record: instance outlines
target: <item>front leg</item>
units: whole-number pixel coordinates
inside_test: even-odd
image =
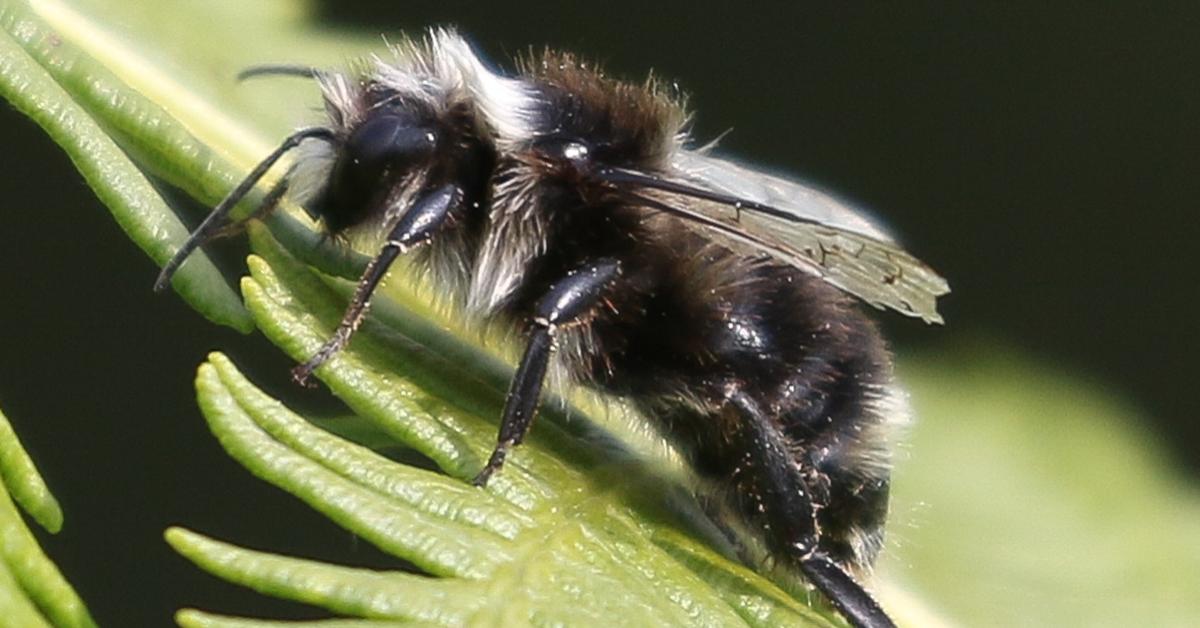
[[[554,347],[556,334],[561,329],[584,321],[602,299],[605,289],[615,281],[620,273],[619,261],[605,258],[579,269],[553,285],[547,294],[538,302],[532,322],[533,326],[522,358],[510,386],[503,413],[497,443],[487,463],[472,482],[477,486],[484,487],[492,475],[502,467],[509,450],[522,442],[529,430],[535,417],[548,364]]]
[[[312,373],[346,345],[363,320],[370,303],[370,298],[389,269],[398,256],[429,241],[445,222],[450,213],[462,202],[463,196],[461,189],[454,185],[448,184],[425,192],[418,196],[407,212],[403,215],[389,234],[387,241],[379,253],[368,265],[358,283],[353,298],[333,336],[306,362],[292,369],[293,380],[307,386]]]
[[[287,153],[299,146],[306,140],[315,139],[327,142],[334,142],[334,132],[321,126],[298,131],[289,136],[269,155],[254,168],[206,217],[162,268],[154,286],[154,292],[162,292],[170,283],[175,274],[192,252],[211,239],[222,226],[233,209],[257,184],[273,165]],[[263,205],[273,205],[279,201],[286,189],[287,177],[265,198]]]

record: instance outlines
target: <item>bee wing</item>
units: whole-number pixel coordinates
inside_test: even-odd
[[[705,189],[791,213],[808,221],[813,221],[832,227],[870,237],[883,242],[892,242],[893,238],[885,229],[874,223],[861,212],[817,189],[791,180],[768,174],[699,152],[683,150],[675,153],[671,166],[690,183]]]
[[[677,216],[713,235],[771,256],[812,274],[880,309],[889,308],[931,323],[942,323],[936,307],[937,297],[950,292],[946,281],[926,265],[902,249],[884,231],[858,213],[820,191],[701,154],[686,151],[672,163],[676,170],[663,177],[623,172],[623,181],[644,187],[646,191],[635,195],[652,207]]]
[[[788,222],[775,217],[747,211],[732,222],[746,232],[757,236],[763,243],[760,247],[783,261],[814,273],[830,283],[880,309],[889,308],[931,323],[942,323],[942,318],[937,311],[936,298],[949,292],[948,283],[926,265],[893,243],[872,238],[859,233],[815,223]],[[701,204],[696,208],[704,211],[715,209]]]

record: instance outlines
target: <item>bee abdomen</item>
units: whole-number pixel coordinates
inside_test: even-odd
[[[785,546],[796,542],[771,518],[794,511],[787,494],[766,495],[785,489],[806,492],[814,511],[820,552],[846,567],[868,568],[880,548],[887,511],[890,446],[896,419],[890,357],[874,324],[834,289],[815,278],[777,267],[752,267],[757,276],[738,275],[735,288],[715,291],[726,299],[705,300],[687,290],[688,283],[658,284],[639,301],[624,294],[623,314],[597,318],[589,332],[605,361],[595,364],[595,381],[602,387],[631,398],[688,457],[697,474],[729,495],[731,505],[773,551],[786,552]],[[781,469],[758,469],[746,438],[734,437],[748,419],[729,403],[731,390],[761,411],[766,429],[781,443],[790,462]],[[777,473],[791,474],[792,478],[768,478]]]

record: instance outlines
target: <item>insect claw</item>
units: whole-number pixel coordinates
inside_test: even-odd
[[[483,469],[472,479],[471,484],[476,487],[481,488],[486,488],[492,474],[493,474],[493,470],[490,466]]]
[[[291,371],[292,378],[295,383],[307,388],[317,388],[316,382],[312,381],[312,374],[316,367],[310,362],[294,367]]]

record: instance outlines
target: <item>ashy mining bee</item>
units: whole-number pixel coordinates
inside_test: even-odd
[[[947,283],[860,214],[817,190],[715,158],[703,149],[690,149],[682,104],[652,82],[633,84],[614,80],[569,55],[550,52],[524,60],[513,74],[492,72],[454,31],[435,30],[424,40],[406,42],[348,72],[266,65],[250,73],[299,73],[317,78],[323,90],[327,124],[293,133],[218,205],[164,269],[156,287],[164,287],[179,264],[223,223],[228,212],[284,153],[299,148],[295,162],[264,202],[267,211],[287,192],[334,235],[358,228],[385,230],[384,243],[367,268],[340,325],[325,345],[293,374],[301,382],[347,343],[366,311],[373,292],[397,256],[411,254],[443,292],[474,320],[508,325],[525,339],[525,349],[509,390],[494,451],[474,482],[483,487],[530,430],[548,369],[632,403],[678,446],[698,474],[777,561],[797,569],[854,625],[876,628],[894,624],[851,573],[866,573],[881,547],[887,510],[892,438],[907,416],[885,343],[853,298],[937,323],[936,298],[948,292]]]

